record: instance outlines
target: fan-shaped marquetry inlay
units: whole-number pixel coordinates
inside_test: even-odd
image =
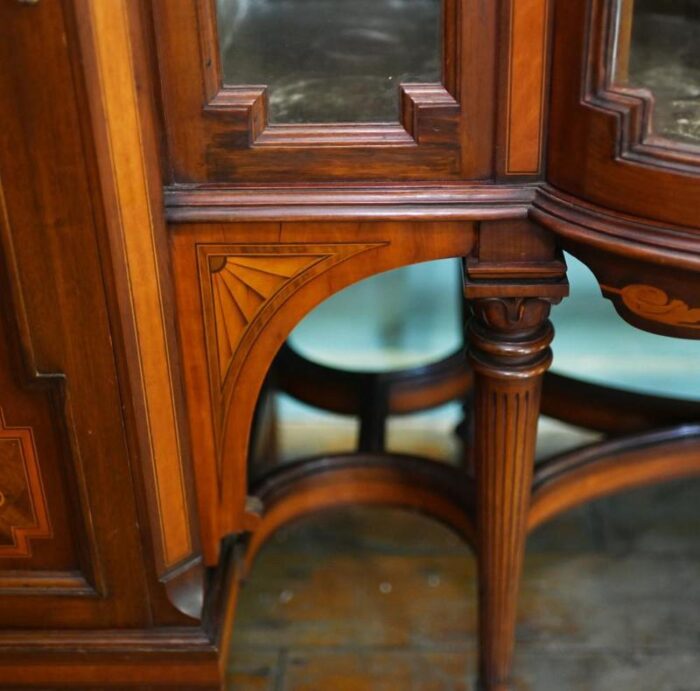
[[[253,321],[263,305],[291,280],[323,259],[324,255],[278,256],[258,256],[246,256],[210,257],[210,267],[212,271],[212,295],[214,302],[217,347],[220,376],[224,378],[241,337],[247,326]]]
[[[286,301],[305,284],[336,266],[367,251],[381,247],[387,243],[275,244],[201,245],[198,250],[202,295],[204,302],[205,328],[212,385],[220,391],[228,379],[235,380],[235,373],[265,326]]]
[[[6,426],[2,410],[0,408],[0,557],[31,557],[31,539],[51,537],[52,532],[31,428],[15,428]]]

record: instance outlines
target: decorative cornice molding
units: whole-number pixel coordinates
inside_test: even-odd
[[[537,185],[500,185],[465,182],[461,183],[419,184],[349,185],[279,186],[226,186],[209,184],[175,185],[165,189],[165,202],[168,221],[172,223],[248,221],[315,220],[369,219],[378,220],[481,220],[503,218],[524,218],[536,194]]]

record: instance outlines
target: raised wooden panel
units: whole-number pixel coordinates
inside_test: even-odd
[[[512,0],[508,5],[509,15],[508,29],[509,33],[506,75],[506,120],[505,175],[530,175],[539,173],[542,155],[547,57],[549,0]]]
[[[52,537],[52,532],[44,489],[33,436],[31,428],[7,427],[0,407],[0,558],[10,556],[32,556],[32,540]]]
[[[88,553],[90,540],[84,515],[78,505],[70,505],[76,489],[77,457],[67,440],[70,434],[70,421],[61,404],[66,389],[63,376],[39,373],[34,347],[32,318],[26,309],[22,274],[15,249],[16,240],[15,231],[10,225],[5,204],[3,180],[0,176],[0,595],[21,586],[27,593],[39,588],[46,592],[93,593],[96,580],[95,565]]]
[[[33,480],[32,514],[27,499],[12,502],[22,508],[24,529],[50,521],[52,537],[28,536],[30,555],[0,558],[0,627],[19,633],[44,629],[139,628],[174,610],[161,604],[156,576],[148,568],[141,516],[137,508],[138,478],[126,434],[124,402],[129,388],[119,369],[121,359],[119,321],[112,300],[112,276],[107,254],[86,104],[72,2],[0,3],[0,93],[0,154],[0,401],[7,435],[17,435],[16,428],[32,430],[36,465],[33,469],[26,435],[22,433],[29,485],[38,467],[47,509],[43,514],[38,481]],[[0,644],[0,665],[14,659],[20,646]],[[16,447],[8,457],[17,464]]]

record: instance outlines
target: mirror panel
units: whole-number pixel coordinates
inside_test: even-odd
[[[276,123],[398,122],[399,118],[399,84],[407,82],[439,82],[441,78],[441,0],[217,0],[217,21],[224,85],[268,85],[269,122]]]

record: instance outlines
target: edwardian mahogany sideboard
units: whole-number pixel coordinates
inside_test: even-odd
[[[551,361],[549,310],[568,294],[563,250],[586,262],[622,318],[642,329],[683,338],[700,338],[700,4],[695,0],[95,0],[0,0],[0,622],[0,688],[220,689],[239,584],[261,544],[280,526],[305,514],[352,502],[389,504],[421,511],[453,527],[476,549],[480,577],[480,688],[493,691],[509,689],[519,577],[527,531],[574,505],[630,487],[700,472],[699,406],[618,391],[545,374]],[[391,454],[316,459],[276,471],[257,487],[249,486],[247,460],[256,403],[271,362],[295,324],[319,302],[353,282],[392,268],[447,257],[463,257],[465,294],[470,306],[467,378],[474,388],[474,472]],[[608,435],[608,440],[533,467],[535,433],[541,400],[544,411]]]

